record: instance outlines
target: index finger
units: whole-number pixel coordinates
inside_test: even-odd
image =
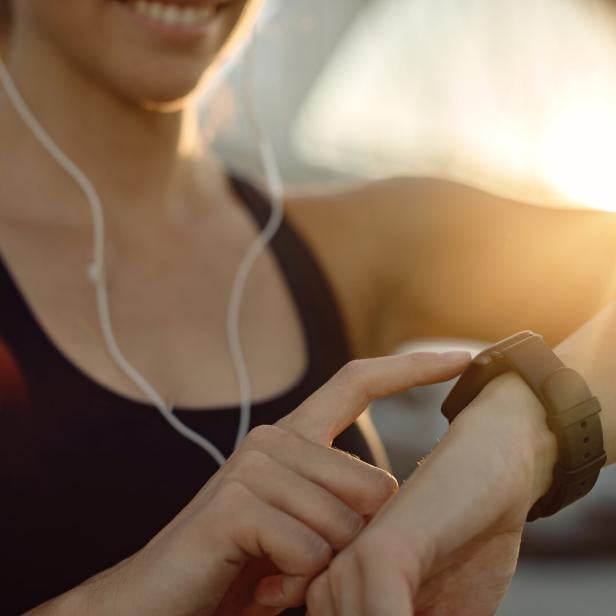
[[[294,431],[307,439],[319,444],[330,446],[333,440],[356,420],[372,401],[414,387],[448,380],[460,374],[470,361],[471,357],[469,353],[456,351],[449,353],[414,353],[387,357],[353,361],[345,366],[325,384],[296,409],[277,423],[278,426]]]

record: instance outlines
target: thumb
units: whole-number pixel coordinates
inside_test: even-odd
[[[463,371],[471,360],[470,354],[465,352],[445,353],[416,353],[353,361],[346,365],[324,385],[296,409],[277,423],[280,427],[291,430],[316,443],[329,446],[335,438],[355,421],[373,400],[400,392],[413,387],[445,381],[455,377]]]

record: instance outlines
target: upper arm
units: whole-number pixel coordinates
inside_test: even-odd
[[[550,343],[555,344],[597,312],[614,294],[616,255],[616,216],[599,212],[541,207],[504,199],[458,184],[434,180],[405,179],[388,182],[381,207],[383,234],[387,236],[384,267],[390,272],[390,296],[386,346],[392,346],[407,338],[427,336],[448,336],[495,340],[522,329],[534,329],[543,334]]]
[[[361,356],[389,353],[406,340],[427,337],[457,337],[496,340],[523,329],[533,329],[543,334],[549,343],[556,344],[588,319],[613,297],[616,290],[616,215],[600,212],[542,207],[505,199],[456,183],[427,178],[404,178],[372,183],[340,193],[291,200],[290,213],[316,253],[334,287],[356,355]]]

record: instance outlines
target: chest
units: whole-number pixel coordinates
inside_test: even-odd
[[[232,405],[238,398],[236,375],[229,350],[227,324],[231,291],[239,266],[256,234],[248,220],[234,226],[221,224],[216,233],[196,229],[189,232],[152,227],[143,231],[130,246],[121,240],[107,246],[106,271],[109,312],[114,335],[123,354],[165,400],[176,406],[199,408]],[[50,232],[29,228],[5,228],[0,233],[3,260],[33,317],[54,346],[76,367],[93,380],[113,391],[130,398],[143,399],[143,394],[112,360],[102,335],[95,289],[86,274],[91,257],[90,237],[75,230]],[[251,379],[254,399],[267,398],[287,388],[300,378],[306,363],[305,341],[296,303],[275,254],[268,251],[258,259],[246,284],[239,322],[240,339]]]

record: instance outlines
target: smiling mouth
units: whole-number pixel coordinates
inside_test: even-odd
[[[229,0],[206,1],[180,2],[162,2],[146,0],[115,0],[121,2],[137,15],[155,24],[166,27],[191,29],[206,26],[208,22],[229,4]]]

